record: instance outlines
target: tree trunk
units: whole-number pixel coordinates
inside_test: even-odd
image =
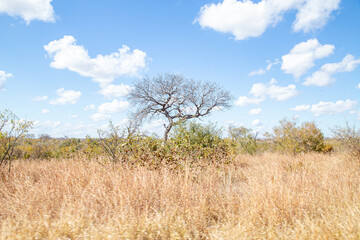
[[[173,126],[173,125],[174,124],[170,123],[165,127],[164,138],[164,142],[167,142],[168,138],[168,135],[170,131]]]

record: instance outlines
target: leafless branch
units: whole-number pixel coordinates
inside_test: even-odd
[[[149,119],[156,117],[165,117],[169,122],[165,127],[164,139],[167,140],[169,132],[173,126],[179,122],[194,118],[199,118],[208,115],[215,110],[223,110],[231,107],[230,103],[232,99],[230,92],[222,89],[218,84],[191,80],[185,78],[181,75],[173,74],[160,74],[151,79],[147,77],[136,82],[134,88],[127,97],[135,109],[132,116],[134,119],[138,119],[142,120]]]

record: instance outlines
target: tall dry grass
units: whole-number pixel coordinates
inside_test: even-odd
[[[186,169],[180,172],[172,172],[164,168],[159,170],[148,170],[144,168],[128,169],[120,166],[112,167],[104,167],[94,162],[83,162],[79,160],[68,161],[16,161],[10,175],[3,173],[0,180],[0,239],[7,239],[360,239],[360,163],[342,155],[307,154],[302,156],[292,157],[273,154],[265,154],[260,156],[239,156],[232,164],[222,167],[209,167],[199,170]]]

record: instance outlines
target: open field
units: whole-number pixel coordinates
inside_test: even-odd
[[[233,163],[222,167],[209,166],[202,169],[186,169],[182,171],[172,172],[166,169],[150,170],[143,168],[128,169],[119,165],[114,168],[109,165],[104,167],[94,162],[85,162],[78,159],[61,161],[15,161],[10,174],[2,173],[0,185],[0,239],[7,239],[360,239],[360,163],[344,155],[305,154],[297,157],[266,153],[258,156],[238,156]]]

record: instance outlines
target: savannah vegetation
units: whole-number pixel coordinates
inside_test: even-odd
[[[194,120],[210,113],[216,107],[228,108],[231,97],[224,98],[225,91],[210,84],[199,82],[193,85],[196,99],[189,98],[170,84],[175,80],[187,85],[189,80],[172,79],[168,74],[147,80],[151,90],[151,81],[164,81],[164,86],[151,98],[160,97],[156,102],[146,104],[140,101],[134,113],[134,120],[122,126],[110,122],[107,130],[99,131],[96,138],[53,138],[45,134],[36,138],[28,133],[33,123],[19,118],[9,110],[0,112],[0,239],[360,239],[360,130],[348,124],[343,127],[334,127],[332,139],[325,139],[323,134],[314,122],[299,123],[284,119],[262,138],[249,128],[230,126],[225,137],[225,130],[214,124],[202,124]],[[139,130],[142,121],[157,114],[168,119],[163,139],[147,136]],[[204,103],[209,93],[218,96],[212,104]],[[129,98],[143,97],[144,90],[137,90]],[[205,93],[202,99],[199,92]]]

